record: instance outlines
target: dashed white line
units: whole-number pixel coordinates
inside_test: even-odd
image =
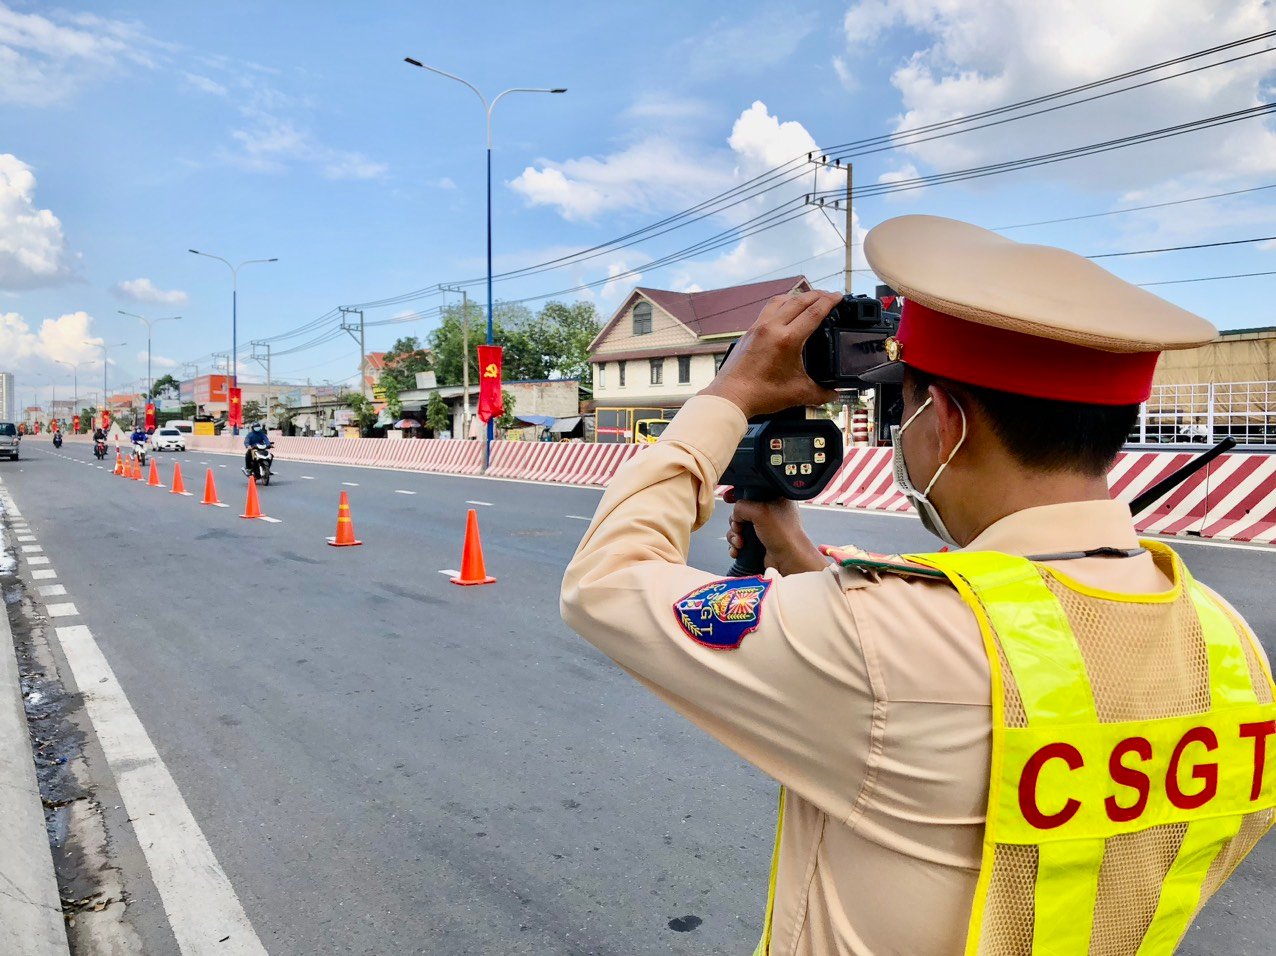
[[[351,487],[359,487],[359,483],[349,482],[342,482],[343,485]]]
[[[453,569],[441,569],[438,573],[451,577],[459,577],[460,571]]]
[[[304,475],[300,476],[303,480],[315,480],[314,476],[309,476]]]
[[[467,500],[466,503],[468,504],[480,506],[494,506],[490,502],[475,500]]]
[[[112,771],[179,948],[184,953],[223,952],[240,956],[266,956],[266,951],[250,923],[235,892],[169,772],[87,626],[57,627],[56,632],[82,695],[88,714]],[[224,948],[214,941],[228,939]]]
[[[56,570],[50,568],[48,569],[41,569],[33,570],[31,573],[32,578],[36,580],[45,580],[57,578],[57,574]]]
[[[570,519],[586,521],[592,521],[591,517],[576,515],[565,515],[566,518]]]
[[[58,617],[77,616],[78,612],[74,603],[67,602],[65,603],[55,603],[46,605],[46,611],[50,617]]]
[[[58,596],[66,594],[66,589],[64,585],[60,584],[44,585],[38,587],[38,592],[40,596],[45,597]]]
[[[50,563],[50,558],[46,556],[34,556],[26,559],[27,565],[42,565]]]
[[[25,544],[21,546],[21,552],[33,554],[43,552],[42,546],[35,544]]]
[[[263,515],[258,519],[269,523],[281,523],[282,519]]]
[[[16,539],[19,542],[31,542],[37,540],[36,536],[32,535],[18,535]]]
[[[394,493],[398,494],[407,495],[414,495],[417,493],[414,491],[399,489],[395,489]]]

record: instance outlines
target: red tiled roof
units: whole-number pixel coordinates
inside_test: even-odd
[[[367,366],[370,370],[379,371],[385,367],[385,362],[386,352],[372,352],[365,355]]]
[[[811,288],[804,276],[796,276],[714,290],[689,293],[680,293],[640,287],[635,290],[660,306],[700,336],[744,332],[754,323],[767,299],[798,289],[804,291]]]

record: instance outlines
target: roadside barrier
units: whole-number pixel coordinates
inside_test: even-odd
[[[1141,533],[1193,536],[1276,545],[1276,454],[1232,452],[1221,457],[1136,516],[1136,526]],[[475,475],[481,473],[482,442],[439,439],[420,440],[277,438],[275,447],[282,460],[384,467],[409,471]],[[605,486],[624,463],[643,452],[647,445],[495,441],[488,476],[575,485]],[[847,448],[845,462],[814,504],[882,512],[907,513],[913,508],[893,483],[890,448]],[[1138,450],[1122,452],[1108,477],[1115,498],[1129,502],[1193,457],[1195,451],[1162,452]],[[232,436],[190,436],[191,449],[239,455],[241,442]],[[122,463],[123,476],[141,479],[140,469],[133,460]],[[206,500],[212,483],[211,468],[205,490]]]

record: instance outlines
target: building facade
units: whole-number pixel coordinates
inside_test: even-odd
[[[14,375],[9,372],[0,372],[0,420],[9,421],[14,421],[17,405],[14,395]]]
[[[731,344],[752,325],[770,298],[812,288],[803,275],[715,290],[686,293],[636,287],[590,345],[590,358],[594,371],[594,403],[597,408],[614,407],[677,408],[711,381]]]

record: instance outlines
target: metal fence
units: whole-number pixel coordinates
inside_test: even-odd
[[[1276,381],[1154,386],[1149,400],[1142,406],[1136,427],[1130,437],[1130,442],[1141,444],[1174,443],[1213,443],[1230,436],[1241,446],[1276,447]]]

